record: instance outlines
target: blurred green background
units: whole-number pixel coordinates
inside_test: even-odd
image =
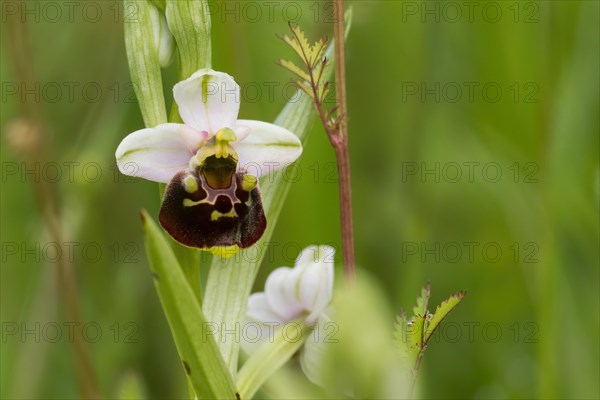
[[[424,398],[599,398],[599,349],[599,12],[598,1],[450,2],[350,1],[355,13],[347,47],[349,118],[357,262],[377,278],[393,309],[411,308],[420,286],[431,280],[433,303],[463,288],[469,292],[465,300],[444,324],[422,363],[422,393]],[[1,298],[2,327],[1,398],[78,398],[67,327],[56,286],[56,249],[45,230],[36,200],[39,186],[51,189],[60,210],[65,242],[73,243],[72,261],[76,271],[86,337],[104,395],[110,397],[126,372],[139,374],[150,398],[183,397],[186,389],[178,358],[152,283],[143,248],[138,210],[145,207],[155,216],[159,206],[156,184],[115,174],[114,149],[125,135],[144,126],[129,81],[122,26],[126,17],[119,2],[6,2],[2,3],[1,109],[2,149],[1,233],[2,237]],[[273,63],[294,55],[274,34],[287,32],[287,20],[298,22],[314,38],[332,33],[330,6],[317,1],[275,2],[211,2],[213,33],[213,68],[231,73],[242,88],[241,117],[272,121],[293,92],[288,72]],[[316,123],[299,165],[301,174],[293,185],[273,238],[276,244],[265,261],[255,287],[260,291],[269,272],[280,265],[291,265],[300,248],[313,243],[339,243],[339,214],[333,152],[321,127]],[[25,165],[14,148],[15,122],[33,104],[44,113],[44,156]],[[22,44],[8,26],[25,20],[29,38]],[[177,80],[176,64],[163,71],[166,95]]]

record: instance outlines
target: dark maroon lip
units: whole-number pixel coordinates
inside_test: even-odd
[[[267,223],[263,208],[261,195],[258,185],[249,191],[244,189],[242,184],[245,174],[240,172],[232,174],[226,186],[226,176],[217,174],[219,188],[215,189],[210,186],[205,175],[196,171],[181,171],[172,179],[167,187],[159,215],[160,224],[174,239],[185,246],[204,249],[215,247],[237,246],[241,248],[247,248],[258,241],[266,229]],[[191,178],[196,181],[196,189],[190,193],[185,187],[184,180]]]

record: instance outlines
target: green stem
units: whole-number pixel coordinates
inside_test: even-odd
[[[184,275],[196,298],[199,304],[202,304],[201,270],[200,261],[200,250],[183,246],[171,239],[171,246],[183,271]]]

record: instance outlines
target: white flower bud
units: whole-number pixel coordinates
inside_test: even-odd
[[[321,331],[315,335],[311,334],[304,344],[300,357],[302,369],[310,380],[318,384],[320,374],[319,365],[324,351],[323,340],[318,339],[323,337],[326,324],[334,323],[325,313],[332,299],[333,279],[334,249],[329,246],[310,246],[303,250],[296,260],[294,268],[283,267],[275,269],[269,276],[266,282],[264,292],[252,294],[249,299],[246,317],[247,322],[260,328],[260,340],[250,340],[244,336],[242,346],[247,353],[254,353],[261,343],[269,339],[268,329],[301,318],[309,326],[315,324],[314,329]]]
[[[175,41],[169,29],[165,15],[158,10],[154,5],[150,5],[150,14],[154,35],[154,41],[157,52],[159,63],[162,68],[169,66],[172,62],[175,48]]]

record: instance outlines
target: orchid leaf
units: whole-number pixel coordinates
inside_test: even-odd
[[[310,334],[312,330],[303,323],[295,321],[289,323],[274,331],[274,337],[272,341],[266,341],[246,362],[240,370],[238,374],[237,385],[241,398],[246,399],[250,399],[266,381],[300,349]],[[295,333],[299,333],[292,338],[285,333],[289,326],[294,326]]]
[[[131,7],[136,9],[136,21],[131,21],[124,24],[124,32],[127,55],[132,83],[143,119],[146,127],[152,127],[167,122],[167,116],[163,91],[161,72],[158,55],[155,47],[154,32],[151,15],[153,5],[145,1],[125,0],[123,6],[127,9]]]
[[[169,243],[158,226],[145,211],[142,211],[142,219],[145,232],[145,242],[147,254],[155,285],[158,294],[181,360],[183,368],[191,383],[198,398],[236,399],[236,392],[233,385],[233,380],[226,367],[213,336],[207,332],[209,325],[199,304]]]
[[[188,0],[184,1],[174,0],[166,0],[166,14],[168,24],[177,44],[179,51],[179,76],[181,80],[185,79],[201,68],[209,68],[211,64],[211,28],[210,13],[208,5],[205,0]]]

